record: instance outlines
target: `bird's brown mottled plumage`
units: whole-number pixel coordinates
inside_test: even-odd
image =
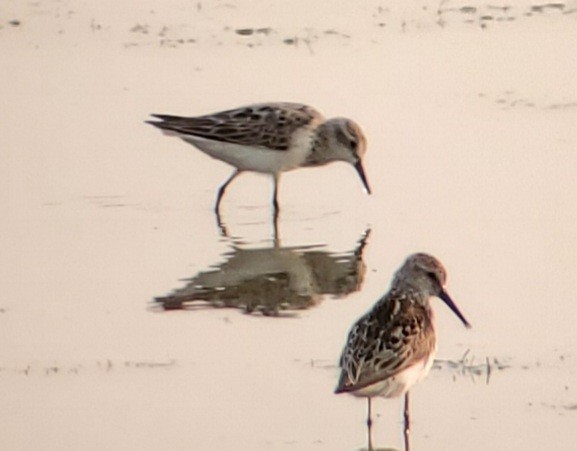
[[[360,396],[382,396],[389,397],[398,396],[406,392],[411,385],[426,375],[430,367],[436,348],[436,338],[433,320],[433,313],[428,300],[434,296],[440,297],[469,328],[468,323],[445,291],[446,273],[441,263],[432,256],[420,253],[411,255],[395,275],[390,291],[379,300],[370,311],[360,318],[353,326],[350,331],[340,359],[341,374],[335,392],[340,393],[347,392]],[[407,375],[414,370],[415,374]]]

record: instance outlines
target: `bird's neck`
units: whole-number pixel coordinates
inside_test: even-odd
[[[394,293],[405,302],[409,302],[413,304],[419,305],[425,308],[429,308],[429,300],[431,296],[429,293],[419,288],[409,284],[402,284],[393,286],[391,292]]]
[[[326,155],[326,150],[328,145],[328,141],[325,133],[322,132],[323,124],[321,124],[318,129],[311,141],[310,151],[305,161],[304,166],[318,166],[326,164],[328,161]]]

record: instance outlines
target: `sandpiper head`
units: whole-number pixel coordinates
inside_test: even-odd
[[[424,294],[426,299],[432,296],[438,297],[445,302],[448,306],[463,323],[466,327],[470,328],[470,325],[446,291],[445,288],[447,277],[446,271],[442,264],[433,256],[423,253],[417,253],[408,257],[401,268],[396,272],[393,282],[393,286],[403,287],[404,286],[413,288]]]
[[[319,133],[322,137],[323,145],[315,151],[322,153],[321,157],[324,163],[332,161],[344,161],[349,163],[354,166],[368,194],[370,194],[371,190],[362,165],[362,160],[366,152],[366,138],[359,125],[347,118],[333,118],[328,120],[319,127]]]

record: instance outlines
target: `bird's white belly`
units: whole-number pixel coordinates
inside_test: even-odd
[[[296,132],[291,145],[288,150],[277,150],[231,143],[226,143],[185,135],[179,135],[182,139],[191,144],[210,156],[225,162],[241,170],[252,171],[266,173],[277,173],[295,169],[301,166],[305,160],[310,150],[310,132]]]

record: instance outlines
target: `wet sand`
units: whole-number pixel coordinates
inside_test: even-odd
[[[435,303],[439,337],[438,363],[427,379],[412,390],[412,449],[571,449],[577,409],[573,271],[577,264],[577,183],[577,60],[575,56],[577,3],[542,4],[519,1],[506,5],[472,6],[462,2],[420,3],[401,8],[383,3],[308,2],[240,2],[223,3],[158,2],[88,4],[76,1],[6,2],[0,5],[1,189],[1,278],[4,294],[0,300],[1,449],[307,449],[355,450],[366,447],[365,401],[334,395],[339,354],[350,326],[387,288],[392,274],[409,252],[426,251],[436,255],[449,270],[449,291],[474,327],[466,331],[441,302]],[[370,142],[365,165],[374,194],[366,197],[354,171],[344,163],[287,173],[281,183],[280,241],[275,244],[270,219],[271,180],[264,176],[244,175],[230,188],[222,208],[229,237],[222,237],[211,210],[217,188],[232,170],[176,139],[168,139],[143,122],[149,113],[202,114],[257,101],[303,101],[330,116],[349,116],[361,124]],[[401,401],[377,400],[373,443],[402,450]],[[229,306],[215,288],[214,273],[247,275],[229,283],[227,297],[243,301]],[[189,296],[180,308],[165,311],[158,300],[180,293]],[[283,297],[277,311],[250,304],[266,288],[266,299]],[[262,260],[274,263],[274,278],[263,269]]]

